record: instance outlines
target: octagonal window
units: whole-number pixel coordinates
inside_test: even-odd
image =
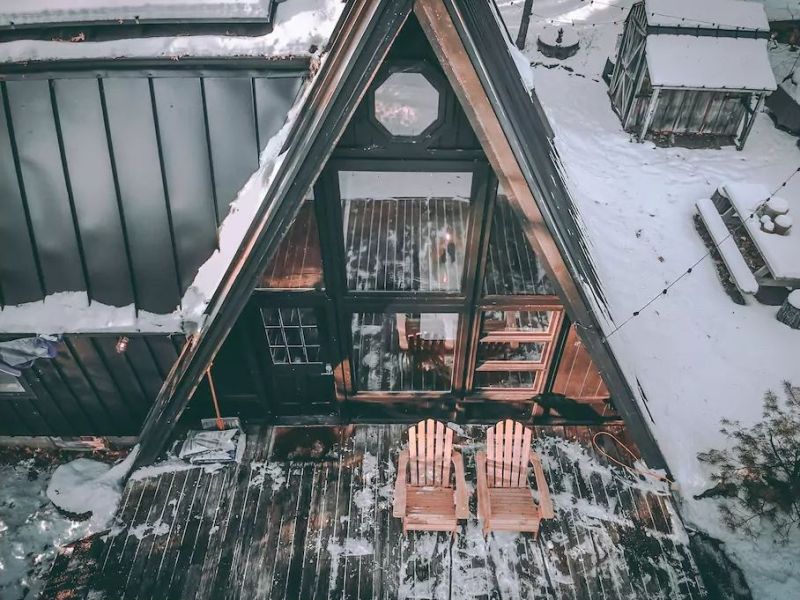
[[[439,109],[439,92],[421,72],[398,72],[390,75],[375,91],[375,118],[394,136],[417,136],[437,120]]]

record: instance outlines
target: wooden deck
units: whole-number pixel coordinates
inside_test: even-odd
[[[535,446],[541,453],[557,516],[543,524],[539,541],[526,534],[494,534],[485,541],[477,520],[471,518],[454,540],[447,534],[415,533],[403,537],[399,521],[391,516],[392,482],[403,426],[362,426],[337,428],[264,428],[251,431],[244,464],[211,471],[200,469],[169,471],[127,483],[120,511],[121,525],[108,536],[77,546],[56,561],[45,598],[385,598],[572,598],[705,598],[685,533],[661,484],[641,480],[610,464],[591,448],[591,440],[598,427],[537,427]],[[467,481],[474,481],[474,453],[483,438],[483,428],[468,427],[461,442],[467,465]],[[621,427],[605,428],[625,438]],[[469,502],[475,515],[474,493]]]

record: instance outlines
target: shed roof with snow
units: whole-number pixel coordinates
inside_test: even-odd
[[[709,0],[702,2],[691,0],[645,0],[644,5],[647,28],[646,52],[650,81],[653,87],[762,91],[776,90],[776,82],[769,63],[766,38],[769,33],[769,26],[763,5],[743,0]]]
[[[646,43],[646,56],[652,87],[677,88],[723,89],[759,91],[772,91],[776,89],[775,77],[770,66],[767,49],[767,41],[763,39],[682,35],[654,35],[650,34]]]
[[[769,32],[769,26],[766,14],[762,5],[757,2],[742,0],[645,0],[645,5],[648,27],[674,27]]]

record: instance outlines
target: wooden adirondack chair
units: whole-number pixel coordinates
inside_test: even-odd
[[[531,450],[532,430],[518,422],[508,419],[487,430],[486,452],[481,451],[476,454],[478,505],[478,516],[483,522],[484,536],[492,530],[533,532],[534,536],[538,535],[540,520],[554,518],[552,503],[539,456]],[[529,465],[533,467],[539,498],[538,505],[534,500],[528,480]]]
[[[454,431],[441,422],[430,419],[420,422],[408,429],[408,446],[400,452],[394,498],[394,516],[402,519],[404,534],[409,530],[448,531],[456,533],[459,519],[469,518],[468,499],[462,455],[452,447]]]

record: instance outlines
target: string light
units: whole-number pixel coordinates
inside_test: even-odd
[[[720,245],[730,238],[738,231],[745,226],[745,221],[749,220],[757,216],[758,211],[768,202],[781,190],[786,187],[793,177],[800,171],[800,167],[797,167],[769,196],[755,207],[747,218],[730,230],[726,236],[717,243],[712,243],[712,248],[708,250],[704,254],[659,292],[652,297],[644,304],[639,309],[635,311],[618,326],[605,336],[606,341],[610,338],[650,306],[657,300],[667,295],[668,291],[681,280],[691,274],[698,265],[711,255],[712,251],[718,249]]]

